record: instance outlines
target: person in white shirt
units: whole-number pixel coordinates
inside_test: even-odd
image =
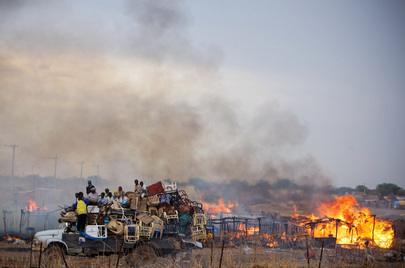
[[[140,184],[142,191],[141,198],[145,198],[143,197],[147,196],[147,189],[142,180],[140,183]]]
[[[106,197],[105,198],[105,193],[103,193],[105,192],[101,193],[100,197],[97,202],[98,202],[98,205],[101,206],[106,206],[108,201]]]
[[[107,198],[106,196],[107,201],[107,205],[112,205],[113,203],[113,199],[114,201],[113,196],[111,192],[109,192]]]
[[[96,191],[96,188],[95,187],[91,188],[91,189],[88,195],[87,194],[87,199],[93,201],[97,201],[98,195]]]

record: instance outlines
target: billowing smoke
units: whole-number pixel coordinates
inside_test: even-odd
[[[280,178],[272,180],[260,180],[250,184],[247,180],[238,179],[213,183],[196,178],[194,178],[186,182],[180,184],[181,188],[187,189],[195,195],[199,195],[198,201],[211,206],[220,203],[221,198],[226,207],[230,201],[230,209],[234,214],[253,213],[261,212],[266,213],[283,212],[283,214],[291,214],[296,211],[307,213],[311,213],[316,210],[320,203],[327,201],[329,197],[330,189],[328,185],[316,184],[309,182],[308,183],[302,182],[299,184],[289,179],[284,178]],[[206,211],[208,209],[203,207]]]
[[[29,175],[52,176],[57,155],[57,178],[99,175],[110,181],[113,189],[119,184],[131,188],[134,177],[141,178],[148,184],[169,178],[173,181],[188,182],[190,178],[199,178],[206,182],[226,182],[226,187],[233,187],[232,181],[238,181],[240,186],[234,189],[235,193],[249,189],[252,184],[268,186],[279,178],[288,178],[298,182],[311,182],[323,185],[327,180],[315,160],[300,152],[309,132],[294,113],[284,111],[272,102],[263,107],[258,107],[256,113],[248,116],[242,114],[238,107],[221,93],[220,72],[221,50],[214,47],[203,48],[190,40],[187,31],[189,24],[186,5],[181,1],[79,1],[43,1],[33,3],[24,1],[0,1],[0,121],[2,128],[0,139],[2,144],[17,144],[14,175],[21,177]],[[0,156],[0,175],[10,175],[12,152],[10,147],[2,146]]]

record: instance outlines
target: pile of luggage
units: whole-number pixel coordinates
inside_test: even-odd
[[[122,203],[114,201],[112,205],[106,206],[99,206],[96,204],[91,204],[87,206],[88,213],[86,231],[87,235],[91,234],[92,237],[104,238],[108,235],[121,235],[126,243],[134,243],[139,240],[160,239],[164,236],[172,236],[176,235],[188,237],[195,241],[203,240],[206,235],[206,230],[207,218],[204,212],[202,204],[195,201],[190,200],[184,190],[177,190],[177,183],[165,184],[158,182],[147,187],[145,192],[142,195],[135,192],[126,192]],[[74,225],[77,220],[76,214],[70,212],[64,212],[58,222],[69,222],[72,226],[72,231],[74,231]]]

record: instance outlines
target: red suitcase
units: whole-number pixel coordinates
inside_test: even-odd
[[[150,195],[154,195],[160,193],[164,193],[164,187],[161,181],[158,182],[149,186],[147,186],[148,194]]]

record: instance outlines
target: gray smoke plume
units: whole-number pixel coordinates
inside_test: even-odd
[[[168,178],[173,181],[188,182],[190,178],[199,178],[208,182],[225,182],[226,188],[233,187],[232,181],[238,181],[242,186],[236,187],[234,193],[262,185],[267,187],[280,177],[323,185],[329,182],[313,158],[299,152],[309,132],[294,113],[287,112],[270,102],[246,119],[237,106],[221,94],[220,73],[221,50],[215,47],[202,48],[191,41],[187,31],[190,23],[185,4],[180,1],[80,1],[80,4],[70,1],[3,1],[0,5],[0,123],[2,127],[0,138],[2,144],[17,144],[14,175],[21,177],[29,175],[52,176],[54,172],[54,159],[57,155],[57,178],[80,177],[82,160],[83,177],[98,175],[110,181],[113,189],[120,184],[128,188],[133,186],[133,178],[141,178],[148,184]],[[0,175],[10,175],[12,152],[11,147],[1,146],[0,151]]]

